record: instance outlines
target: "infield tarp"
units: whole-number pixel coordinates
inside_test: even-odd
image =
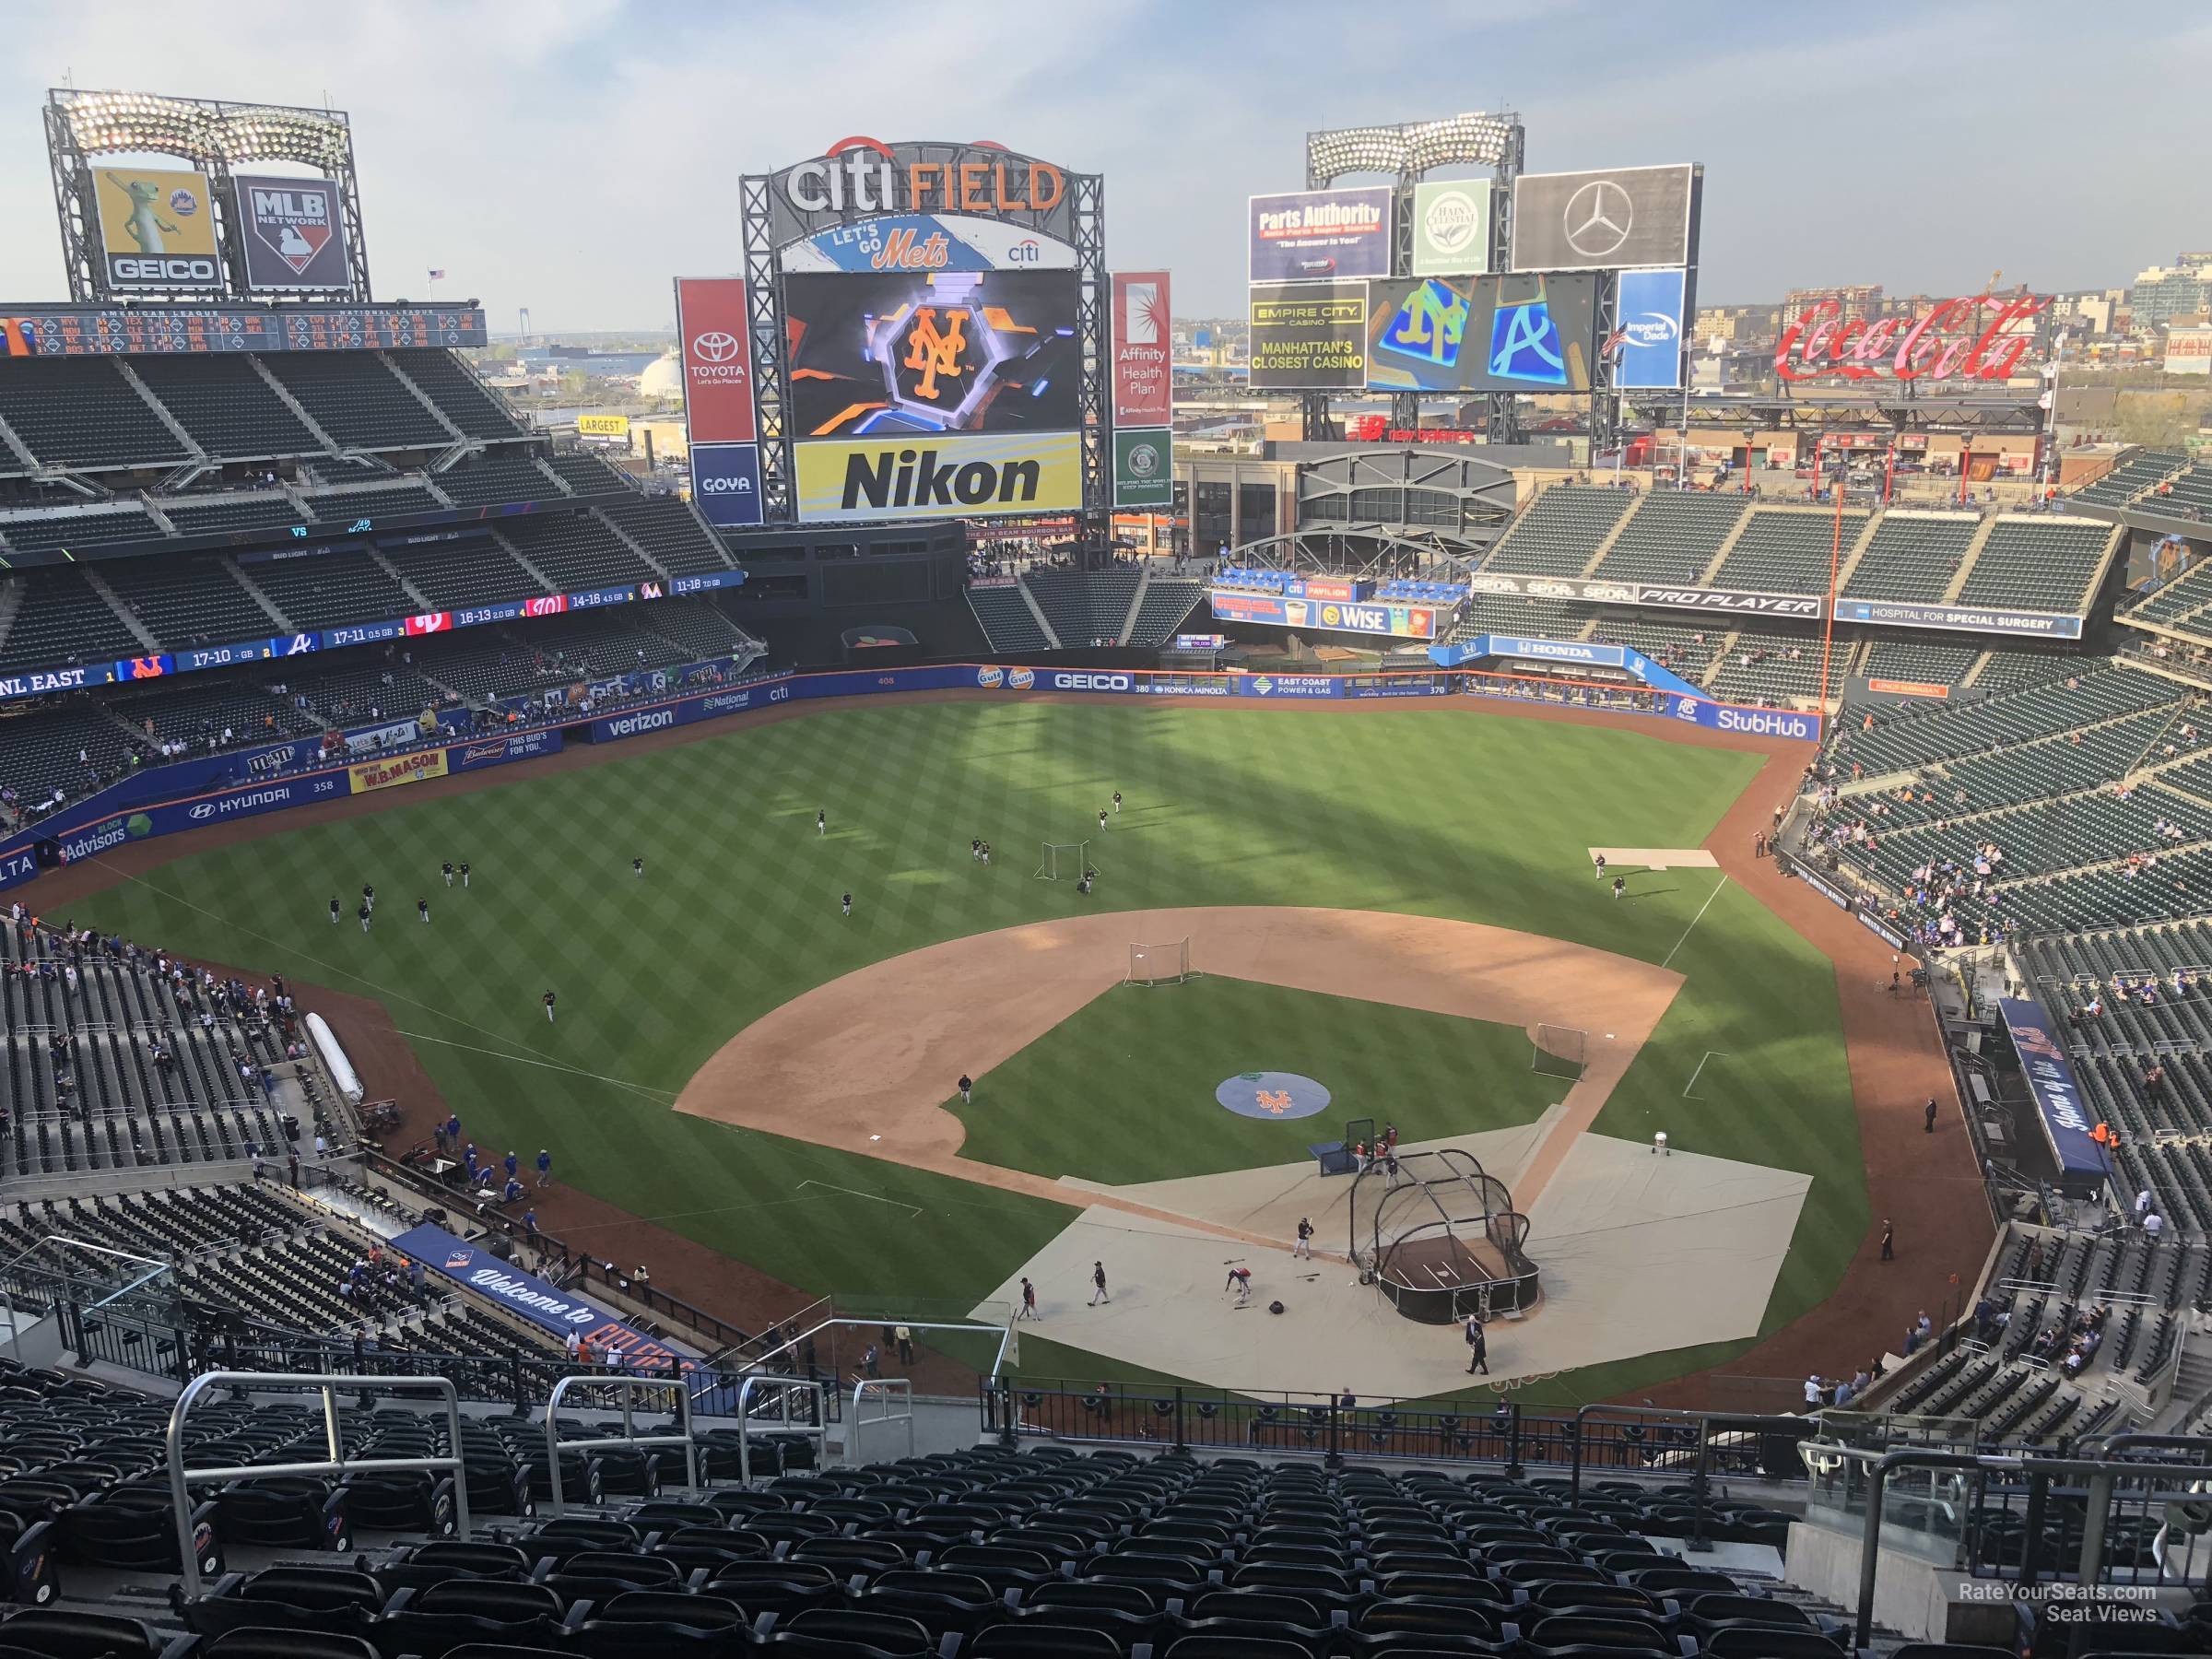
[[[600,1304],[557,1287],[434,1225],[423,1223],[390,1241],[393,1248],[473,1293],[565,1340],[570,1333],[619,1356],[627,1366],[665,1368],[672,1361],[694,1370],[696,1361],[640,1331]]]
[[[2051,1150],[2058,1165],[2062,1183],[2073,1192],[2093,1194],[2110,1179],[2111,1168],[2106,1149],[2092,1137],[2093,1110],[2086,1101],[2063,1046],[2053,1035],[2051,1018],[2040,1002],[2027,998],[1999,997],[1995,1002],[2018,1054]]]

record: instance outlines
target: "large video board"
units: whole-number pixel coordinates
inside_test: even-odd
[[[1369,284],[1363,280],[1319,283],[1258,283],[1250,288],[1251,385],[1256,389],[1359,389],[1368,379],[1366,337]]]
[[[796,441],[918,434],[1066,431],[1077,428],[1082,360],[1077,338],[1077,279],[1072,270],[904,274],[790,274],[782,286],[789,356],[791,430]]]
[[[1502,392],[1588,392],[1593,384],[1597,278],[1586,276],[1502,275],[1458,278],[1398,278],[1370,284],[1364,335],[1368,388],[1395,392],[1476,393]]]

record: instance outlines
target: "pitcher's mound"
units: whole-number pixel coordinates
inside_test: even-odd
[[[1288,1122],[1315,1115],[1326,1109],[1332,1098],[1329,1090],[1314,1080],[1300,1075],[1271,1071],[1245,1072],[1224,1081],[1216,1088],[1217,1102],[1240,1116]]]

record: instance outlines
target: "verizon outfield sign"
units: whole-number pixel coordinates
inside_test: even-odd
[[[1843,319],[1841,302],[1832,299],[1815,303],[1782,332],[1773,356],[1776,371],[1785,382],[1833,378],[1853,381],[1969,380],[2002,382],[2011,377],[2037,340],[2030,321],[2048,308],[2048,299],[2023,295],[2003,300],[1987,295],[1945,300],[1914,318]]]

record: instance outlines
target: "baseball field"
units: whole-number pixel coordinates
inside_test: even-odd
[[[1602,1363],[1547,1370],[1546,1400],[1600,1398],[1718,1363],[1829,1298],[1869,1231],[1867,1190],[1832,961],[1712,864],[1615,861],[1625,892],[1594,877],[1593,849],[1698,849],[1761,769],[1760,753],[1664,741],[1636,729],[1488,716],[1455,706],[1312,710],[972,700],[890,702],[750,724],[451,793],[398,791],[372,809],[200,847],[187,837],[68,904],[69,918],[180,953],[379,1002],[471,1139],[491,1154],[549,1147],[565,1187],[754,1268],[794,1291],[935,1308],[999,1308],[1020,1274],[1107,1253],[1098,1217],[1141,1230],[1277,1245],[1278,1230],[1172,1194],[1187,1179],[1291,1169],[1353,1116],[1394,1122],[1407,1143],[1479,1144],[1562,1206],[1583,1142],[1646,1159],[1606,1178],[1648,1182],[1654,1130],[1710,1180],[1697,1204],[1724,1216],[1745,1172],[1785,1172],[1782,1231],[1744,1320],[1724,1341],[1668,1342],[1668,1323]],[[1077,1284],[1048,1284],[1049,1316],[1022,1347],[1031,1375],[1195,1375],[1164,1351],[1088,1338]],[[1334,1096],[1325,1117],[1283,1122],[1223,1110],[1216,1088],[1260,1070],[1312,1077]],[[1182,927],[1201,975],[1182,984],[1123,987],[1128,947]],[[1531,1026],[1545,1018],[1583,1033],[1586,1065],[1532,1068]],[[1035,877],[1043,844],[1087,842],[1097,890]],[[1589,1270],[1553,1278],[1531,1332],[1593,1288]],[[1616,1186],[1589,1185],[1573,1213],[1584,1233],[1603,1230]],[[1638,1199],[1693,1233],[1705,1211],[1638,1187]],[[1686,1299],[1713,1264],[1677,1257]],[[364,883],[379,899],[368,934],[352,918]],[[1303,1380],[1218,1375],[1200,1380],[1300,1388]],[[440,877],[446,860],[471,865],[466,890]],[[434,1103],[407,1100],[410,1125],[428,1126]],[[561,1193],[542,1206],[547,1228],[562,1231]],[[1546,1260],[1543,1209],[1528,1252]]]

